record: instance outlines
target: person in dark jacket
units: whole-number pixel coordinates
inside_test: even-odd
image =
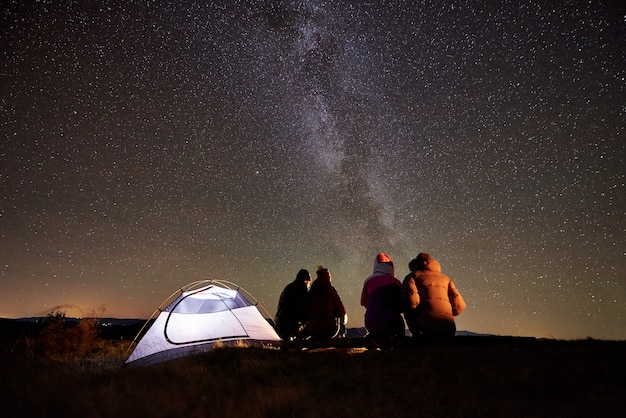
[[[307,270],[301,269],[297,274],[295,280],[287,285],[282,292],[279,299],[276,316],[275,315],[276,331],[283,340],[288,341],[295,339],[299,337],[302,329],[308,319],[310,303],[310,299],[308,294],[311,277]]]
[[[313,282],[309,291],[310,299],[310,310],[306,327],[306,333],[312,339],[328,339],[332,338],[343,337],[344,326],[347,322],[347,316],[345,308],[336,290],[331,283],[331,275],[328,269],[320,265],[316,273],[317,277]]]
[[[373,274],[366,279],[363,285],[361,296],[361,305],[366,308],[365,317],[365,325],[369,335],[375,345],[385,348],[385,346],[392,345],[402,337],[404,337],[405,325],[402,316],[402,284],[394,275],[394,267],[393,262],[387,254],[381,253],[375,257]]]
[[[466,303],[452,281],[442,273],[440,263],[428,254],[420,253],[412,262],[414,271],[406,277],[403,283],[403,296],[405,303],[405,315],[410,315],[412,319],[408,322],[415,329],[410,329],[412,336],[442,339],[450,338],[454,336],[456,329],[454,317],[462,313],[466,307]]]

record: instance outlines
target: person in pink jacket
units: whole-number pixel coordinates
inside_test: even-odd
[[[456,326],[454,318],[465,310],[466,304],[461,295],[450,278],[441,273],[441,267],[439,262],[425,253],[421,253],[408,264],[412,272],[406,276],[403,282],[403,297],[405,308],[405,318],[411,333],[414,337],[439,337],[446,338],[453,337],[456,331]]]
[[[373,272],[364,282],[361,295],[361,305],[365,307],[365,323],[369,339],[377,346],[384,348],[394,345],[404,338],[405,326],[402,316],[402,283],[394,275],[394,265],[388,254],[380,253],[375,257]]]

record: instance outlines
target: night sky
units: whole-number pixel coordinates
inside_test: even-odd
[[[250,291],[273,316],[281,289],[304,267],[313,274],[320,263],[329,268],[349,315],[349,327],[364,326],[359,292],[378,252],[387,252],[394,260],[399,280],[408,273],[407,263],[421,251],[437,258],[469,304],[457,321],[457,329],[483,333],[561,338],[626,339],[626,203],[625,199],[626,67],[626,10],[615,1],[264,1],[145,1],[49,1],[3,2],[0,19],[0,317],[38,316],[63,308],[69,316],[148,317],[168,295],[189,282],[206,279],[230,280]]]

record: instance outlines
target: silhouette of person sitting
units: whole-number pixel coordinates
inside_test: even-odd
[[[287,285],[280,295],[275,320],[276,325],[275,328],[280,337],[285,341],[289,341],[300,337],[301,332],[308,318],[310,306],[310,298],[308,292],[311,279],[309,272],[302,268],[297,274],[295,280]]]
[[[326,339],[343,337],[345,330],[344,326],[347,322],[347,316],[345,308],[338,293],[331,283],[331,276],[330,271],[322,266],[319,266],[316,273],[317,277],[313,282],[309,291],[310,299],[310,310],[306,327],[306,333],[312,339]]]

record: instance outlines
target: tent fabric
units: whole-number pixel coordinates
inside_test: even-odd
[[[243,341],[251,344],[277,342],[280,338],[261,311],[260,305],[244,290],[230,282],[220,281],[201,281],[188,285],[168,298],[154,314],[140,333],[133,350],[124,364],[150,364],[210,350],[216,342],[231,344]]]

